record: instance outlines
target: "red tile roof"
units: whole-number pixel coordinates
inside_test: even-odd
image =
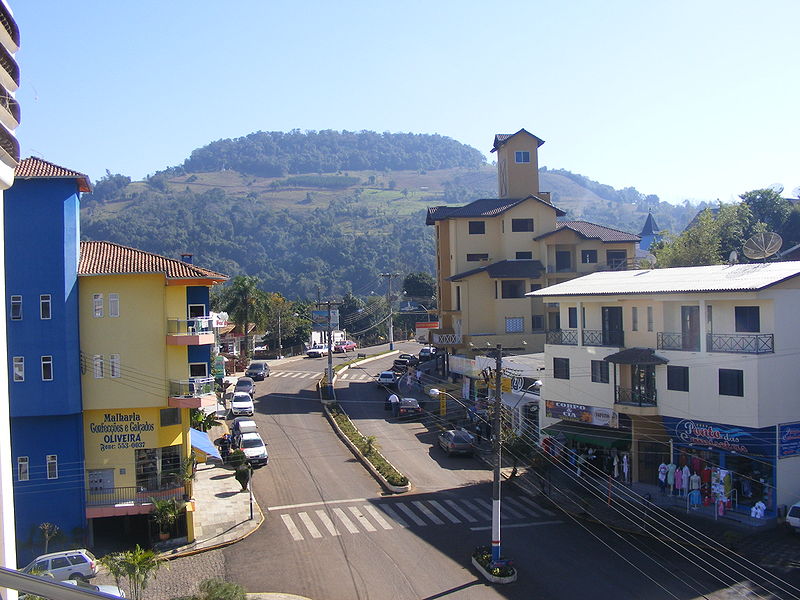
[[[91,183],[87,175],[82,173],[65,168],[36,157],[30,157],[21,160],[15,169],[15,178],[22,179],[54,178],[61,179],[76,179],[80,192],[91,192]]]
[[[80,260],[78,270],[78,276],[129,274],[148,274],[159,273],[164,274],[167,279],[211,279],[219,281],[228,280],[227,276],[180,260],[168,258],[148,252],[105,241],[81,241]]]
[[[538,240],[557,233],[566,229],[572,230],[580,236],[586,239],[596,239],[606,243],[619,242],[640,242],[640,236],[585,221],[562,221],[557,223],[558,227],[554,230],[539,236],[533,239]]]

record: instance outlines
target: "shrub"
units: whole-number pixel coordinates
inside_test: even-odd
[[[215,578],[203,580],[199,585],[200,593],[192,597],[192,600],[245,600],[246,596],[246,590],[240,585]]]
[[[490,546],[478,546],[473,552],[472,556],[487,572],[496,577],[509,577],[515,574],[515,568],[509,565],[504,565],[495,567],[492,563],[492,554]]]

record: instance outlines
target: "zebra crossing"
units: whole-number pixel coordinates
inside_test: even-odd
[[[348,500],[270,507],[269,512],[277,512],[291,539],[296,542],[340,536],[346,534],[353,535],[419,527],[450,525],[466,525],[475,530],[487,529],[491,522],[492,504],[490,500],[482,498],[430,500],[414,499],[371,502],[365,498]],[[554,518],[556,513],[523,496],[505,496],[501,504],[501,517],[504,522],[514,522],[513,526],[520,527],[562,523]]]
[[[304,372],[282,371],[273,371],[270,376],[280,378],[313,379],[318,379],[323,376],[323,372]],[[337,376],[337,378],[341,380],[358,381],[372,381],[375,379],[374,375],[361,372],[350,372],[348,371]]]

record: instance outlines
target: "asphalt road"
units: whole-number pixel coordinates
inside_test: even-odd
[[[489,586],[472,568],[468,560],[474,546],[490,542],[491,472],[474,458],[446,457],[434,444],[434,434],[423,422],[394,422],[382,406],[386,393],[375,385],[372,376],[391,364],[391,357],[374,361],[340,379],[336,394],[364,434],[376,435],[384,455],[412,479],[415,488],[408,494],[387,496],[332,431],[322,413],[314,385],[326,366],[326,359],[295,359],[274,365],[271,378],[257,384],[255,419],[269,447],[270,465],[257,471],[253,481],[255,494],[266,515],[266,523],[251,537],[223,550],[227,577],[253,592],[287,592],[320,600],[472,598],[565,598],[666,598],[727,597],[715,593],[734,580],[719,582],[707,574],[708,568],[697,559],[619,536],[601,528],[587,528],[572,521],[555,507],[541,504],[510,485],[503,486],[503,551],[515,561],[521,575],[518,582],[504,586]],[[731,597],[746,597],[750,594],[734,592]],[[411,343],[407,347],[417,352],[420,345]]]

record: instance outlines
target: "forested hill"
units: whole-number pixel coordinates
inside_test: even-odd
[[[195,263],[231,275],[247,274],[259,277],[265,290],[279,292],[291,299],[315,298],[318,291],[332,297],[351,290],[357,295],[381,293],[379,272],[434,272],[434,228],[425,226],[426,207],[441,204],[463,204],[479,198],[496,196],[496,167],[487,164],[479,151],[444,137],[427,135],[332,132],[272,132],[215,142],[193,152],[182,166],[168,168],[138,183],[123,175],[107,173],[82,200],[82,238],[106,240],[173,257],[193,252]],[[567,171],[541,169],[541,188],[552,193],[553,202],[573,219],[584,219],[635,233],[639,232],[650,209],[661,228],[679,232],[698,210],[698,206],[668,204],[630,188],[618,190]],[[366,163],[370,168],[351,168]]]

